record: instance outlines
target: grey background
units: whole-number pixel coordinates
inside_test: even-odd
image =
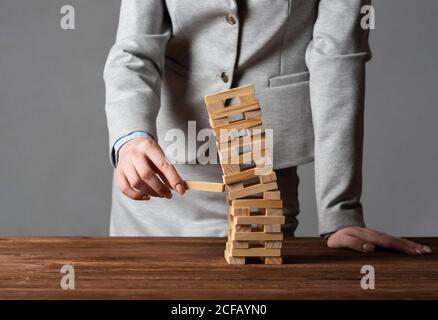
[[[112,169],[107,154],[107,136],[104,109],[104,91],[102,72],[107,53],[115,38],[120,0],[71,0],[67,2],[55,0],[32,1],[26,0],[0,0],[0,235],[108,235]],[[368,226],[399,235],[414,236],[436,236],[438,224],[438,188],[437,107],[438,45],[436,39],[436,18],[438,14],[438,2],[431,0],[374,0],[377,17],[376,30],[372,31],[371,41],[374,57],[368,66],[363,200]],[[302,210],[298,235],[317,235],[317,224],[314,200],[313,169],[310,164],[300,168],[301,181],[300,194]],[[61,5],[72,4],[76,10],[76,30],[63,31],[59,26]]]

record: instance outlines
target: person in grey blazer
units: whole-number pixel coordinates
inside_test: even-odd
[[[197,150],[204,140],[213,139],[211,134],[198,141],[200,131],[210,127],[202,96],[246,84],[253,84],[263,115],[264,127],[273,131],[273,161],[284,203],[286,222],[284,229],[286,236],[293,236],[298,223],[296,217],[299,211],[297,166],[314,160],[317,204],[320,235],[326,237],[330,248],[347,248],[370,253],[377,246],[395,249],[410,254],[430,254],[431,248],[365,228],[361,201],[365,65],[371,56],[368,41],[368,30],[360,25],[364,17],[360,10],[370,2],[365,0],[224,0],[210,1],[188,0],[122,0],[117,40],[109,53],[104,72],[106,88],[106,108],[111,159],[115,168],[110,233],[115,236],[227,236],[226,195],[185,191],[184,179],[220,181],[220,165],[199,163],[199,152],[166,153],[176,137],[187,137],[188,149]]]

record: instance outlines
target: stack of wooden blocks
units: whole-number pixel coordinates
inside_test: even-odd
[[[281,226],[285,220],[282,208],[282,202],[276,181],[277,179],[267,147],[266,133],[263,127],[261,111],[252,85],[248,85],[205,96],[204,100],[207,107],[210,123],[216,139],[216,144],[223,173],[223,180],[227,194],[228,210],[228,239],[225,252],[225,259],[230,264],[245,264],[248,257],[257,257],[262,259],[265,264],[282,264],[281,251],[283,237]],[[234,101],[238,103],[228,103]]]

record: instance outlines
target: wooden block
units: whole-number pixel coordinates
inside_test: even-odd
[[[250,216],[250,209],[248,208],[235,208],[231,206],[230,211],[230,215],[235,216]]]
[[[255,149],[260,150],[264,149],[266,139],[264,134],[260,134],[262,135],[250,136],[246,136],[240,137],[237,139],[230,141],[228,140],[223,143],[220,143],[219,146],[218,152],[228,154],[232,153],[232,150],[242,148],[248,146],[252,148],[250,149]]]
[[[278,186],[276,182],[269,182],[271,183],[262,184],[258,184],[250,186],[237,190],[233,191],[229,191],[228,195],[231,200],[237,199],[256,194],[266,191],[273,190],[278,188]]]
[[[282,263],[282,257],[266,257],[263,259],[265,264],[272,265],[281,265]]]
[[[267,224],[263,226],[263,231],[266,232],[281,232],[281,224]]]
[[[263,193],[263,198],[266,200],[277,200],[281,199],[281,196],[280,191],[267,191]]]
[[[241,133],[243,129],[241,130],[232,131],[226,132],[222,132],[225,134],[221,135],[215,136],[217,144],[218,143],[223,144],[232,142],[235,143],[238,138],[253,139],[265,134],[264,133],[263,131],[260,135],[259,133],[253,135],[251,134],[247,134]],[[266,143],[262,145],[265,147]],[[237,134],[233,133],[235,132],[239,133]],[[219,150],[220,147],[216,148]],[[253,132],[254,131],[249,131],[249,132]],[[248,132],[247,128],[246,132]]]
[[[228,206],[227,218],[228,232],[228,239],[231,239],[234,232],[235,232],[233,228],[234,228],[234,218],[230,213],[231,208],[232,207]]]
[[[238,216],[239,214],[246,215],[250,214],[250,209],[240,208],[235,208],[232,206],[233,202],[227,194],[228,212],[228,220],[229,240],[235,231],[233,228],[234,225],[233,220],[234,218],[233,213],[237,213]],[[237,165],[222,165],[223,170],[224,174],[229,173],[239,172],[241,168]],[[227,186],[227,190],[237,190],[243,188],[243,183],[235,183],[235,184]],[[250,230],[252,226],[245,226],[238,229],[245,232]]]
[[[232,230],[235,232],[251,232],[251,225],[249,224],[240,224],[238,225],[234,224],[234,228]]]
[[[270,208],[266,208],[265,215],[268,216],[283,216],[284,213],[282,208],[278,209]]]
[[[257,160],[254,161],[256,166],[258,167],[271,166],[273,167],[272,161],[270,155],[269,156],[269,151],[265,149],[265,152],[256,158]],[[262,150],[253,150],[254,153],[260,154]],[[272,171],[274,171],[273,168]]]
[[[276,176],[275,172],[271,172],[271,173],[259,176],[260,180],[260,181],[262,184],[272,182],[277,180],[277,176]]]
[[[215,93],[204,96],[204,100],[205,104],[209,104],[239,96],[244,96],[253,95],[254,93],[254,87],[251,83],[250,85],[246,85],[231,89],[220,92]]]
[[[239,149],[236,145],[236,147],[228,148],[222,150],[218,149],[219,158],[221,163],[239,164],[239,162],[235,161],[233,162],[229,160],[233,159],[237,159],[235,158],[239,156]]]
[[[243,153],[237,156],[232,157],[229,159],[229,163],[234,164],[248,163],[248,159],[250,160],[257,161],[264,158],[266,153],[265,149],[261,150],[259,150],[255,152],[254,151],[250,151],[245,153]]]
[[[243,209],[241,212],[241,209],[234,209],[233,207],[229,207],[228,212],[228,228],[229,234],[228,232],[229,239],[231,238],[233,233],[238,232],[251,232],[251,225],[249,224],[244,225],[244,224],[237,225],[236,222],[236,218],[237,216],[232,215],[233,211],[237,211],[238,215],[240,213],[248,215],[250,214],[249,209]]]
[[[251,231],[253,232],[246,232],[234,233],[231,240],[236,241],[255,241],[259,240],[270,241],[279,241],[283,240],[283,234],[281,233],[273,233],[257,232]]]
[[[217,101],[217,102],[207,105],[207,110],[209,114],[209,121],[210,125],[212,128],[214,127],[227,125],[229,122],[228,118],[218,119],[212,119],[210,114],[213,112],[222,110],[225,108],[224,103],[223,101]]]
[[[224,101],[218,101],[214,102],[211,103],[207,104],[206,105],[207,107],[207,111],[209,115],[214,112],[218,112],[223,109],[225,108]]]
[[[262,125],[261,124],[256,126],[244,129],[236,130],[239,134],[241,136],[254,137],[259,136],[266,133]],[[223,143],[234,140],[235,138],[232,134],[233,132],[231,131],[226,134],[215,136],[217,142]],[[242,134],[245,133],[244,135]]]
[[[241,167],[237,164],[221,163],[221,165],[222,171],[224,175],[231,175],[236,174],[241,172],[240,168]]]
[[[216,136],[220,135],[222,129],[223,130],[231,130],[235,129],[237,130],[250,128],[261,124],[262,123],[261,118],[252,118],[254,119],[250,119],[246,120],[247,119],[237,121],[224,125],[217,126],[213,127],[213,132]]]
[[[249,242],[247,241],[232,241],[231,244],[232,242],[232,247],[235,248],[240,248],[244,249],[245,248],[249,248]]]
[[[266,150],[266,138],[265,134],[260,134],[262,135],[259,135],[243,137],[243,141],[241,147],[249,147],[253,153],[257,152],[261,153],[262,150]]]
[[[213,128],[219,126],[223,126],[229,124],[229,120],[228,118],[216,119],[212,119],[211,116],[211,112],[219,111],[224,109],[225,108],[224,101],[217,101],[217,102],[207,105],[207,110],[209,114],[209,122],[211,127]]]
[[[265,241],[264,243],[264,247],[270,249],[281,249],[282,247],[282,241]]]
[[[254,173],[257,175],[264,175],[269,173],[273,171],[273,166],[269,164],[265,164],[261,165],[257,165],[255,168]]]
[[[225,260],[226,260],[228,264],[239,265],[244,265],[245,263],[245,258],[243,257],[239,258],[233,257],[230,256],[227,250],[224,250],[224,254]]]
[[[260,125],[245,129],[247,134],[248,135],[252,136],[259,135],[265,133],[265,130],[262,123],[261,125]]]
[[[257,248],[241,249],[237,249],[231,248],[230,255],[230,256],[235,257],[272,257],[281,256],[281,249],[275,249]]]
[[[245,103],[254,99],[255,99],[254,95],[254,91],[252,94],[246,94],[238,95],[237,97],[240,103]]]
[[[257,104],[257,100],[253,99],[253,100],[243,103],[227,107],[222,108],[224,109],[211,110],[210,115],[211,119],[217,119],[234,115],[249,111],[255,110],[259,110],[260,108],[258,102]]]
[[[236,173],[227,175],[223,175],[223,182],[226,184],[230,184],[243,181],[246,180],[271,172],[271,168],[269,167],[255,167]]]
[[[259,224],[263,225],[268,224],[283,224],[285,220],[285,216],[238,216],[234,218],[233,223],[236,225],[242,225]]]
[[[233,206],[237,208],[281,208],[283,207],[282,202],[281,200],[277,200],[249,199],[239,199],[233,201]]]
[[[245,118],[248,119],[259,117],[262,117],[262,114],[260,109],[258,110],[256,110],[245,112]]]
[[[253,178],[258,176],[255,173],[255,168],[251,168],[234,174],[227,175],[223,175],[223,182],[226,184],[230,184],[234,183],[239,182]]]
[[[217,119],[215,120],[209,119],[209,123],[212,128],[220,126],[224,126],[228,124],[229,124],[229,120],[227,118],[223,118],[221,119]]]
[[[185,181],[185,182],[187,189],[192,190],[202,191],[211,192],[224,192],[225,190],[225,184],[221,183],[206,182],[198,181]]]

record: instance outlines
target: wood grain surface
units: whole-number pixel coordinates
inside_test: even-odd
[[[324,241],[316,238],[300,238],[283,241],[283,265],[254,264],[233,266],[226,263],[223,256],[225,239],[216,238],[33,238],[0,238],[0,299],[342,299],[438,299],[438,238],[418,238],[413,240],[431,246],[435,253],[427,256],[408,256],[393,252],[380,251],[373,254],[363,254],[345,250],[334,250],[326,248]],[[75,268],[75,290],[64,290],[60,288],[61,267],[67,264]],[[375,290],[363,290],[360,285],[362,265],[372,265],[375,269]]]

